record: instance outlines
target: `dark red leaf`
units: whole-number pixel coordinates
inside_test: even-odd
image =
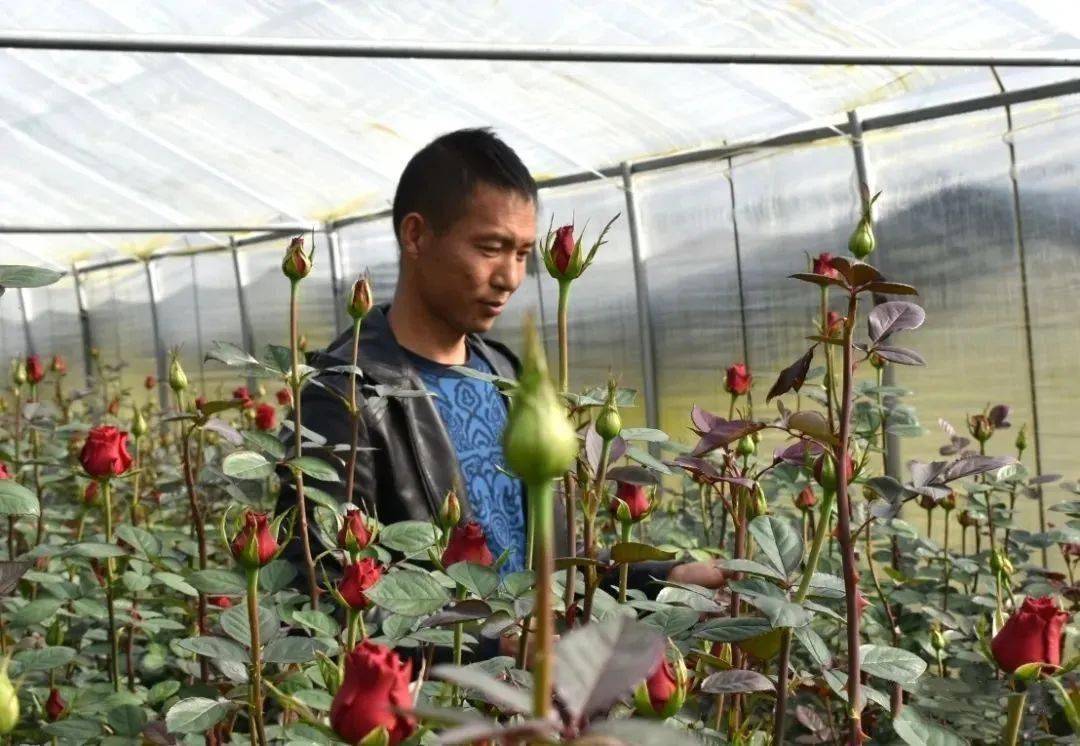
[[[841,279],[813,273],[797,273],[788,276],[791,279],[795,279],[825,287],[832,285],[847,289],[846,283]]]
[[[1012,425],[1008,421],[1008,416],[1011,410],[1010,406],[1002,404],[993,406],[988,414],[988,418],[996,429],[1007,429]]]
[[[846,279],[849,286],[856,287],[883,280],[884,278],[877,269],[871,265],[855,260],[850,260],[844,257],[834,257],[831,264]]]
[[[916,304],[903,301],[888,301],[875,306],[868,315],[868,333],[871,340],[876,343],[899,331],[912,330],[921,326],[925,320],[925,311]]]
[[[918,291],[912,286],[906,284],[886,281],[874,281],[862,289],[876,293],[896,295],[918,295]]]
[[[791,390],[800,390],[809,371],[816,345],[811,348],[793,364],[781,372],[776,381],[768,393],[766,400],[767,403],[776,397],[784,394]]]
[[[701,456],[723,447],[765,427],[763,423],[742,420],[722,421],[711,430],[703,434],[690,455],[695,456]]]
[[[921,366],[926,364],[925,360],[916,351],[906,348],[882,345],[873,349],[882,358],[888,361],[904,365],[912,365]]]

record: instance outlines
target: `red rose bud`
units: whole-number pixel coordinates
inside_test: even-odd
[[[1080,542],[1072,542],[1074,543],[1061,544],[1060,546],[1064,558],[1068,560],[1080,557]]]
[[[275,396],[279,405],[284,406],[292,406],[292,394],[290,389],[283,387],[276,392]]]
[[[279,547],[276,539],[271,530],[267,513],[257,513],[249,509],[244,512],[244,522],[242,527],[231,543],[231,550],[234,557],[242,566],[251,569],[264,566],[272,560]]]
[[[54,355],[51,362],[51,370],[58,375],[62,376],[66,374],[67,370],[66,360],[61,355]]]
[[[926,495],[920,495],[918,502],[919,506],[925,510],[931,511],[937,507],[938,503],[932,496]]]
[[[370,557],[364,557],[357,562],[344,567],[342,578],[337,588],[338,593],[347,605],[353,609],[366,609],[370,602],[365,593],[381,579],[383,573],[381,565],[374,559]]]
[[[746,395],[749,391],[751,386],[752,378],[745,363],[740,362],[729,366],[726,371],[724,388],[730,394],[737,396]]]
[[[956,496],[954,491],[950,491],[938,504],[947,512],[954,510],[956,506]]]
[[[67,709],[67,703],[63,700],[57,688],[53,687],[50,691],[48,698],[45,705],[45,710],[47,717],[50,722],[54,722],[61,718],[61,717]]]
[[[1064,629],[1070,616],[1060,609],[1051,597],[1034,598],[1028,597],[1024,601],[1020,609],[1012,615],[990,643],[994,659],[1003,670],[1010,673],[1027,664],[1044,663],[1053,666],[1060,666]]]
[[[834,459],[830,453],[824,453],[815,460],[813,471],[815,481],[825,489],[831,491],[835,491],[838,483]],[[846,468],[846,474],[849,481],[853,477],[855,469],[854,462],[850,454],[845,454]]]
[[[0,480],[11,479],[12,475],[9,470],[6,464],[0,461]]]
[[[367,524],[366,516],[359,509],[349,509],[344,518],[344,523],[339,531],[337,539],[339,547],[351,554],[355,554],[368,546],[373,538]]]
[[[199,395],[201,396],[196,397],[194,401],[195,408],[201,412],[207,403],[207,399],[203,396]]]
[[[273,405],[266,403],[260,403],[255,411],[255,422],[258,429],[264,431],[270,431],[275,429],[277,424],[276,420],[277,414]]]
[[[874,369],[881,369],[885,367],[887,361],[876,352],[872,352],[869,357],[869,361],[871,365]]]
[[[28,382],[35,385],[43,380],[45,373],[44,368],[41,362],[39,355],[34,354],[27,357],[26,362],[26,373]]]
[[[646,486],[620,481],[617,484],[616,497],[611,501],[610,508],[612,513],[618,515],[621,504],[625,504],[630,520],[636,522],[640,520],[648,514],[651,508],[651,500]]]
[[[494,558],[487,544],[483,529],[477,521],[470,521],[454,528],[447,547],[442,556],[441,560],[444,567],[460,562],[468,562],[485,566],[491,566],[494,562]]]
[[[347,309],[350,316],[357,321],[362,320],[370,310],[373,305],[373,295],[369,275],[365,272],[354,282],[349,302]]]
[[[83,502],[88,506],[94,506],[98,504],[99,486],[97,481],[91,481],[86,486],[83,493]]]
[[[132,463],[132,458],[127,449],[128,433],[123,432],[112,426],[99,426],[90,430],[79,457],[80,462],[87,474],[98,479],[108,478],[122,474],[128,470]]]
[[[811,485],[808,484],[800,491],[795,500],[795,505],[801,510],[811,510],[817,503],[816,495]]]
[[[573,234],[574,229],[573,225],[565,225],[556,230],[555,240],[552,249],[552,259],[554,264],[561,273],[566,273],[572,259],[575,248],[575,242]]]
[[[304,252],[304,237],[293,237],[286,251],[282,264],[282,271],[290,280],[299,281],[310,273],[312,266],[312,257]]]
[[[833,256],[827,252],[823,252],[813,259],[813,273],[822,276],[832,278],[839,278],[839,273],[832,265]]]
[[[107,409],[108,413],[115,416],[119,414],[120,404],[119,398],[113,398],[109,403]]]
[[[346,656],[342,683],[333,699],[330,711],[330,723],[337,735],[349,744],[357,744],[378,727],[386,728],[390,746],[397,746],[416,730],[416,719],[401,711],[412,709],[412,697],[409,689],[412,667],[411,661],[402,661],[396,653],[387,647],[365,640]]]
[[[230,609],[234,604],[228,596],[220,595],[214,595],[207,598],[209,603],[222,609]]]
[[[958,517],[958,521],[962,527],[966,528],[976,526],[978,525],[978,520],[969,510],[963,510]]]
[[[155,388],[157,384],[157,378],[153,375],[147,375],[144,380],[144,389],[151,390]]]
[[[641,716],[665,719],[677,713],[684,702],[688,686],[688,673],[681,655],[677,655],[674,663],[664,658],[644,683],[636,688],[634,696],[636,710]]]

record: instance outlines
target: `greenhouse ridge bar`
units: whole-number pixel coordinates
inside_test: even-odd
[[[1044,51],[1006,51],[984,52],[956,50],[883,51],[879,49],[784,51],[757,49],[675,46],[655,47],[604,45],[509,45],[396,41],[271,38],[236,39],[210,36],[12,32],[0,32],[0,46],[7,48],[123,52],[217,54],[271,56],[521,61],[526,62],[598,62],[621,63],[835,65],[1025,66],[1030,67],[1080,66],[1080,50]]]

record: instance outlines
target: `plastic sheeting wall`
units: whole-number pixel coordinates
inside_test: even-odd
[[[785,278],[822,250],[842,253],[859,209],[852,141],[840,136],[804,145],[757,151],[733,158],[636,175],[633,181],[640,222],[639,247],[654,340],[660,425],[686,441],[687,412],[694,402],[726,413],[723,367],[746,358],[754,371],[757,413],[764,414],[763,396],[779,369],[805,350],[817,302],[817,289]],[[936,424],[941,417],[963,430],[965,416],[993,403],[1011,404],[1015,426],[1032,421],[1021,267],[1004,110],[996,109],[870,132],[863,141],[872,186],[884,192],[876,212],[880,252],[873,258],[888,276],[917,285],[929,320],[905,342],[926,355],[926,369],[899,368],[896,382],[911,389],[926,435],[903,441],[903,458],[933,458],[944,439]],[[1032,348],[1044,470],[1073,476],[1079,471],[1080,414],[1072,359],[1080,341],[1071,298],[1080,267],[1076,249],[1080,232],[1072,203],[1080,151],[1075,147],[1080,97],[1020,105],[1013,112],[1021,222],[1030,300]],[[543,190],[537,226],[588,221],[586,244],[615,213],[622,213],[590,271],[573,287],[571,331],[572,387],[603,383],[611,370],[640,391],[644,380],[632,246],[621,179]],[[196,371],[211,339],[243,342],[232,257],[226,251],[153,261],[163,346],[181,343],[185,365]],[[155,368],[145,272],[138,265],[82,275],[92,340],[108,356],[122,356],[139,378]],[[288,286],[278,268],[287,239],[237,249],[256,349],[287,340]],[[397,277],[397,251],[389,219],[382,219],[339,228],[339,297],[344,298],[358,272],[370,267],[378,301],[390,300]],[[39,352],[79,355],[74,303],[62,301],[71,285],[28,291],[31,333]],[[524,314],[532,310],[542,325],[552,366],[555,360],[556,284],[534,263],[494,333],[517,348]],[[316,234],[316,268],[301,290],[302,324],[312,348],[326,344],[336,331],[327,236]],[[16,292],[0,301],[0,340],[5,358],[24,353],[25,341]],[[212,362],[199,373],[208,388],[232,386],[239,378]],[[628,424],[644,424],[645,402],[625,416]],[[1010,451],[1015,430],[992,443],[996,451]],[[745,337],[739,302],[739,281],[745,301]],[[1050,486],[1050,501],[1061,496]]]

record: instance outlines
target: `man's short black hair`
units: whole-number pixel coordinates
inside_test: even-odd
[[[513,191],[536,202],[538,192],[536,183],[516,152],[493,133],[490,128],[471,128],[457,130],[440,136],[416,153],[407,164],[398,183],[393,204],[394,230],[400,241],[400,226],[404,217],[413,211],[422,215],[436,231],[444,230],[465,213],[467,200],[478,182]]]

